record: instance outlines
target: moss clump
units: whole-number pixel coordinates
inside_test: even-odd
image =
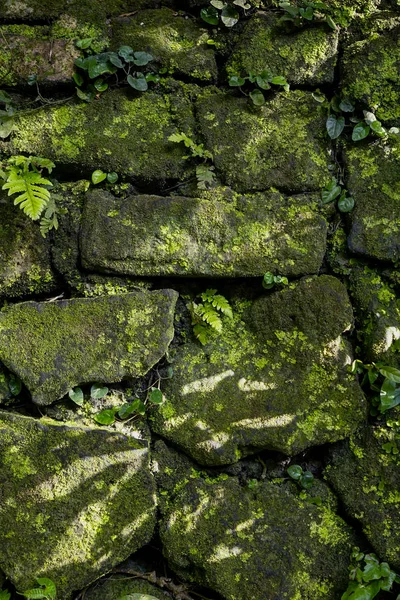
[[[400,123],[400,26],[381,35],[376,34],[368,39],[357,42],[346,48],[343,59],[343,81],[342,85],[343,95],[353,98],[364,104],[365,108],[375,111],[379,120]]]
[[[30,295],[50,292],[55,286],[54,274],[51,268],[49,244],[41,235],[38,224],[33,222],[18,208],[13,206],[12,199],[8,198],[4,192],[0,194],[0,209],[1,213],[0,230],[0,297],[6,297],[15,298]]]
[[[341,443],[332,450],[331,462],[326,471],[326,477],[342,500],[348,514],[359,521],[369,542],[381,559],[387,561],[398,572],[400,568],[400,453],[400,414],[398,409],[393,409],[384,416],[381,421],[365,428],[351,438],[350,442]]]
[[[2,502],[0,512],[0,566],[19,590],[31,588],[37,577],[49,577],[54,581],[60,598],[70,598],[73,590],[82,588],[117,564],[150,540],[155,526],[155,492],[153,479],[149,471],[147,442],[99,428],[92,429],[59,425],[48,419],[37,420],[1,412],[0,417],[0,465],[2,476]]]
[[[151,599],[170,600],[171,596],[168,592],[162,590],[157,586],[142,580],[124,576],[113,575],[113,578],[102,579],[98,580],[93,586],[86,591],[85,596],[87,600],[115,600],[126,596],[135,600],[147,600]]]
[[[104,271],[125,275],[147,276],[162,275],[209,276],[261,276],[268,270],[291,276],[318,272],[325,252],[326,222],[317,212],[317,195],[304,195],[287,198],[275,191],[249,196],[233,195],[231,203],[219,198],[218,190],[214,190],[209,199],[197,199],[181,197],[133,196],[123,199],[113,197],[109,192],[95,191],[87,195],[83,217],[80,243],[83,267],[91,271]]]
[[[11,397],[11,394],[9,388],[9,380],[7,371],[5,369],[1,363],[0,364],[0,403],[1,403],[7,400]],[[1,584],[0,587],[1,589]]]
[[[130,18],[120,18],[113,21],[113,29],[112,48],[117,50],[120,45],[129,45],[136,51],[146,50],[151,53],[157,66],[153,67],[153,61],[149,66],[157,69],[161,67],[167,69],[170,74],[184,75],[195,79],[214,82],[217,77],[217,67],[213,48],[206,43],[210,36],[206,29],[199,28],[193,19],[178,15],[167,7],[156,10],[144,10]]]
[[[314,445],[330,442],[347,437],[365,418],[365,405],[362,393],[354,376],[348,375],[348,366],[351,362],[351,349],[341,334],[352,326],[352,310],[344,287],[337,279],[327,276],[305,279],[285,290],[261,297],[248,307],[234,303],[234,320],[225,318],[222,333],[214,337],[204,348],[198,343],[188,343],[178,348],[174,356],[174,377],[164,383],[163,391],[166,402],[155,412],[150,425],[156,432],[180,447],[200,464],[213,465],[232,463],[258,449],[273,449],[292,455]]]
[[[117,296],[89,299],[75,299],[42,304],[32,302],[14,305],[0,315],[0,358],[9,369],[18,374],[32,394],[33,400],[40,404],[50,404],[67,393],[70,388],[82,383],[121,381],[125,376],[136,377],[143,375],[164,355],[173,336],[173,317],[177,294],[172,289],[152,292],[140,292]]]
[[[351,212],[352,225],[348,241],[350,251],[381,260],[397,262],[400,257],[400,220],[399,213],[400,191],[400,140],[398,135],[391,135],[388,140],[368,145],[353,145],[346,148],[344,157],[348,179],[347,188],[355,200],[355,209]]]
[[[160,531],[165,555],[173,570],[183,578],[198,582],[215,590],[228,600],[272,600],[278,597],[285,600],[336,600],[346,586],[348,561],[354,537],[343,521],[327,507],[318,508],[300,500],[291,485],[279,485],[263,482],[252,490],[241,487],[235,477],[224,481],[208,482],[198,479],[190,480],[164,512]]]
[[[168,142],[169,135],[181,130],[193,136],[191,128],[194,123],[189,99],[185,97],[183,86],[175,86],[173,99],[166,93],[147,92],[141,95],[125,90],[106,92],[99,100],[89,104],[73,103],[61,106],[43,108],[35,113],[35,120],[29,115],[23,115],[18,118],[9,142],[0,143],[0,148],[9,154],[19,152],[48,157],[56,163],[90,171],[100,168],[109,172],[113,171],[143,180],[159,180],[182,177],[186,163],[182,158],[184,151],[178,145]]]
[[[265,105],[259,108],[251,107],[245,99],[235,97],[229,94],[207,92],[197,101],[197,109],[203,134],[206,140],[207,148],[213,153],[215,164],[226,184],[233,186],[238,191],[262,190],[273,187],[290,192],[300,192],[320,189],[330,178],[328,168],[329,160],[325,129],[326,116],[321,108],[309,92],[293,91],[287,94],[281,93]],[[232,140],[235,140],[235,155],[232,154]]]
[[[265,69],[269,70],[275,75],[285,76],[290,83],[317,85],[333,81],[337,54],[338,36],[337,32],[328,32],[324,27],[318,28],[304,28],[288,34],[278,23],[280,16],[270,13],[259,12],[247,24],[227,65],[227,75],[238,74],[259,73]]]

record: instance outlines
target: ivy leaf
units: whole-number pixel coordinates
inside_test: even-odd
[[[163,403],[163,396],[162,391],[156,388],[153,388],[150,393],[149,396],[149,401],[153,404],[154,404],[158,405]]]
[[[107,395],[109,390],[108,388],[104,386],[104,387],[100,384],[93,384],[91,387],[90,394],[91,398],[96,399],[100,399]]]
[[[224,25],[229,28],[233,27],[238,21],[240,16],[239,13],[233,6],[229,5],[225,5],[221,12],[221,19]]]
[[[396,383],[386,378],[381,386],[379,411],[382,413],[400,404],[400,388],[397,388]]]
[[[115,66],[118,68],[123,68],[124,66],[119,56],[115,53],[110,53],[109,61]]]
[[[98,169],[93,172],[91,177],[92,181],[93,184],[96,185],[100,183],[106,179],[107,175],[107,174],[103,172],[104,171]]]
[[[96,90],[100,92],[102,92],[108,89],[108,83],[105,82],[103,78],[98,78],[93,84]]]
[[[135,65],[140,66],[144,66],[146,65],[153,60],[153,56],[150,54],[146,52],[134,52],[134,59],[133,61]]]
[[[94,420],[98,423],[102,425],[110,425],[114,423],[115,421],[115,414],[116,410],[114,409],[105,409],[100,412],[94,416]]]
[[[129,85],[133,88],[138,91],[144,92],[148,89],[148,85],[146,80],[143,74],[139,73],[138,72],[136,77],[134,77],[130,75],[127,76],[127,81]]]
[[[118,179],[118,174],[115,172],[110,172],[112,173],[107,173],[107,181],[112,184],[116,183]]]
[[[298,481],[300,480],[303,474],[303,470],[301,466],[296,464],[288,467],[287,472],[290,477],[295,480]]]
[[[245,79],[237,75],[234,75],[229,78],[229,86],[234,87],[239,87],[244,85],[245,83]]]
[[[79,406],[82,406],[84,401],[84,397],[82,389],[80,387],[76,387],[74,388],[69,390],[68,394],[70,399],[76,404]]]
[[[9,389],[12,395],[17,397],[20,393],[22,389],[22,382],[19,377],[13,374],[12,374],[9,379],[9,384],[8,382]]]
[[[226,3],[221,0],[211,0],[210,3],[212,6],[219,10],[221,10],[224,8],[225,4]]]
[[[86,39],[81,39],[76,41],[75,44],[77,48],[82,49],[88,49],[93,41],[93,38],[84,38]]]
[[[80,87],[82,86],[84,82],[84,78],[80,73],[76,72],[73,75],[73,79],[77,86]]]
[[[305,489],[310,489],[312,486],[314,482],[314,478],[313,474],[309,471],[305,471],[302,475],[300,479],[300,483],[304,490]]]
[[[8,137],[11,133],[13,129],[15,124],[14,119],[15,118],[11,116],[9,117],[2,117],[0,120],[0,138],[4,139]]]
[[[53,581],[47,578],[37,578],[36,580],[40,587],[24,591],[22,594],[28,600],[42,600],[40,599],[49,600],[55,600],[56,596],[56,587]]]
[[[260,91],[256,89],[256,90],[251,91],[249,95],[252,101],[255,106],[261,106],[265,104],[265,100],[264,96],[261,91]]]
[[[378,368],[380,374],[391,381],[398,383],[400,383],[400,370],[394,367],[386,366],[382,366]]]
[[[118,49],[118,55],[128,61],[131,56],[132,56],[134,51],[133,50],[130,46],[124,45]]]
[[[337,185],[337,181],[334,177],[329,184],[324,188],[321,194],[322,204],[326,204],[331,202],[337,198],[340,195],[341,191],[341,186]]]
[[[336,139],[340,136],[343,131],[345,124],[345,120],[342,116],[337,118],[335,115],[330,115],[327,120],[326,127],[328,134],[331,139]]]
[[[95,93],[91,91],[85,91],[87,92],[82,91],[79,87],[76,88],[76,91],[77,95],[80,99],[85,101],[86,102],[91,102],[93,101],[95,97]]]
[[[375,120],[370,124],[371,130],[379,136],[382,137],[386,135],[386,130],[378,120]]]
[[[348,197],[344,195],[344,196],[339,199],[338,203],[338,207],[340,211],[340,212],[345,213],[352,211],[355,205],[355,201],[352,197]]]
[[[369,126],[363,121],[355,125],[355,126],[352,133],[352,140],[355,141],[359,141],[367,137],[370,132],[370,126]]]
[[[118,415],[121,419],[125,419],[135,413],[139,413],[143,404],[140,399],[136,399],[130,403],[127,403],[122,406],[118,411]]]
[[[210,7],[204,8],[202,9],[200,13],[201,18],[207,23],[213,25],[218,25],[219,21],[219,14],[216,8],[212,6],[208,6]]]
[[[271,79],[271,83],[275,85],[287,86],[288,84],[288,83],[285,77],[281,76],[276,76]]]
[[[355,109],[354,105],[347,99],[342,99],[338,107],[344,112],[353,112]]]

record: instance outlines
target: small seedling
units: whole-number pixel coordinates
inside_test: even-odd
[[[36,580],[39,585],[40,586],[20,593],[28,600],[55,600],[56,596],[56,586],[52,580],[48,578],[36,578]]]
[[[294,480],[305,490],[309,489],[312,487],[314,480],[313,474],[309,471],[304,471],[300,465],[290,465],[287,471],[288,475]]]
[[[183,160],[194,159],[196,160],[201,159],[203,160],[202,164],[196,166],[196,171],[197,185],[198,189],[207,189],[215,185],[215,176],[214,172],[215,168],[210,162],[214,159],[212,153],[205,149],[203,144],[197,144],[189,137],[184,132],[169,135],[168,141],[175,143],[183,143],[188,150],[190,154],[183,156]]]
[[[323,205],[327,204],[333,201],[338,197],[337,205],[340,212],[349,212],[353,209],[355,205],[355,201],[352,197],[347,195],[347,191],[343,189],[339,184],[336,178],[332,178],[331,182],[322,190],[321,195],[321,200]]]
[[[271,89],[275,86],[281,86],[286,92],[289,91],[290,87],[285,77],[279,75],[275,75],[271,72],[267,70],[263,70],[260,74],[250,73],[245,76],[243,76],[236,74],[230,75],[229,82],[230,87],[237,87],[241,89],[244,86],[250,84],[252,88],[248,95],[255,106],[262,106],[265,102],[265,97],[263,91]]]
[[[96,185],[104,181],[105,179],[109,183],[113,184],[117,182],[118,178],[118,174],[114,172],[108,173],[106,173],[99,169],[96,170],[92,172],[91,179],[93,184]]]
[[[246,10],[252,7],[246,0],[233,0],[232,4],[219,0],[210,0],[210,6],[202,9],[200,13],[201,18],[207,23],[211,25],[219,25],[220,21],[221,21],[223,25],[229,28],[233,27],[240,19],[240,14],[238,8]]]
[[[350,581],[347,589],[341,597],[341,600],[372,600],[382,591],[390,591],[394,583],[400,583],[400,578],[395,572],[391,570],[389,564],[385,562],[380,563],[375,554],[363,554],[358,547],[354,547],[351,556],[352,561],[349,568],[350,572],[349,577]],[[396,600],[400,600],[400,595],[398,595]]]
[[[213,330],[219,333],[222,331],[223,323],[222,317],[225,316],[232,319],[233,315],[231,307],[225,297],[217,293],[217,289],[208,289],[200,295],[202,303],[190,302],[189,307],[192,318],[193,332],[201,344],[206,344]]]
[[[270,272],[266,272],[263,277],[262,284],[262,286],[266,289],[272,289],[275,285],[279,286],[283,286],[288,285],[288,280],[286,277],[278,275],[274,275]]]
[[[379,413],[383,413],[400,404],[400,370],[394,367],[389,366],[382,363],[363,364],[360,360],[356,360],[352,363],[351,372],[364,375],[361,384],[362,388],[367,388],[370,392],[379,394],[372,397],[371,402],[372,406],[370,410],[371,415],[375,417]]]

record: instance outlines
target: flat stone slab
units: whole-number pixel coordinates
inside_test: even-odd
[[[40,294],[50,292],[55,286],[54,274],[51,268],[49,243],[41,235],[38,223],[32,222],[18,207],[14,207],[12,198],[7,197],[6,192],[0,192],[0,212],[1,216],[0,227],[0,297],[7,297],[14,298],[34,294]]]
[[[216,591],[226,600],[267,600],[305,598],[324,600],[337,600],[347,585],[349,556],[355,539],[349,527],[324,503],[319,507],[299,499],[299,492],[294,484],[275,484],[263,481],[251,489],[241,486],[236,479],[225,476],[226,480],[210,479],[205,481],[199,478],[190,480],[182,489],[182,482],[177,486],[178,492],[168,504],[162,519],[160,531],[164,553],[172,569],[185,580],[195,581]]]
[[[349,435],[366,417],[365,400],[355,377],[347,372],[352,360],[351,346],[342,336],[353,324],[352,309],[344,286],[334,277],[323,276],[302,280],[286,289],[260,297],[251,304],[241,301],[233,304],[234,319],[224,318],[222,334],[210,335],[208,343],[203,347],[197,342],[188,342],[175,351],[173,364],[174,376],[162,384],[165,401],[153,415],[150,425],[153,430],[176,445],[200,464],[215,465],[234,463],[242,457],[262,449],[276,450],[293,456],[309,447],[339,440]]]
[[[148,372],[164,355],[173,337],[173,325],[174,309],[178,294],[172,290],[160,290],[152,292],[140,292],[117,296],[66,300],[44,303],[30,302],[13,305],[0,315],[0,358],[8,368],[19,376],[31,393],[33,401],[39,404],[50,404],[64,395],[74,386],[89,382],[119,382],[125,377],[138,377]]]
[[[208,199],[149,196],[144,195],[116,198],[106,191],[95,191],[87,194],[81,229],[80,245],[82,267],[92,271],[103,271],[125,275],[157,276],[162,275],[203,276],[211,277],[261,276],[268,270],[292,276],[319,272],[326,248],[326,220],[317,213],[318,195],[303,195],[287,198],[275,191],[249,196],[211,192]]]
[[[0,509],[0,567],[19,591],[36,586],[35,577],[49,577],[57,586],[57,599],[69,600],[73,591],[81,589],[125,559],[151,539],[155,524],[155,485],[149,470],[148,442],[100,428],[96,429],[64,426],[48,419],[37,420],[0,411],[0,483],[2,498]]]
[[[342,85],[343,95],[361,102],[367,110],[373,110],[379,120],[400,123],[400,26],[381,35],[375,34],[367,39],[355,43],[345,48],[342,67],[343,75]]]
[[[226,184],[239,191],[264,190],[273,187],[289,193],[320,190],[331,178],[328,168],[329,162],[328,145],[325,126],[326,115],[310,93],[298,90],[287,93],[279,93],[262,107],[254,107],[246,99],[223,93],[206,91],[196,104],[200,127],[206,141],[207,148],[213,153],[215,166]]]
[[[247,75],[251,72],[257,74],[267,69],[274,75],[284,76],[290,83],[299,84],[318,85],[334,82],[334,71],[337,59],[338,37],[338,31],[328,30],[325,26],[319,27],[296,29],[288,33],[283,23],[278,24],[282,14],[259,12],[248,21],[227,64],[227,75]]]
[[[122,45],[130,45],[134,51],[149,51],[157,65],[155,69],[163,68],[167,69],[170,75],[185,75],[197,80],[214,82],[217,78],[217,67],[214,49],[206,43],[210,36],[208,29],[199,27],[195,20],[186,16],[182,16],[167,8],[143,10],[129,17],[120,17],[112,21],[112,28],[113,32],[111,46],[116,50]]]
[[[380,260],[397,262],[400,257],[400,216],[399,212],[400,192],[400,136],[390,136],[389,141],[359,146],[355,145],[347,147],[344,157],[347,176],[347,188],[355,200],[355,208],[351,213],[351,227],[348,243],[350,250],[355,253]]]
[[[381,560],[387,561],[395,571],[400,572],[400,467],[399,453],[400,427],[399,411],[397,407],[386,413],[386,419],[364,428],[357,434],[351,437],[351,441],[338,444],[332,451],[331,461],[325,472],[327,478],[340,498],[348,515],[359,522],[367,539]]]
[[[99,99],[91,103],[79,102],[44,108],[35,112],[35,119],[28,115],[18,117],[8,142],[0,142],[0,149],[9,154],[25,153],[49,158],[58,165],[75,168],[79,171],[100,169],[144,180],[160,180],[183,177],[186,166],[184,146],[167,141],[171,134],[183,131],[191,136],[194,125],[190,100],[184,96],[183,87],[177,82],[172,97],[164,90],[160,93],[149,91],[142,94],[128,90],[107,91]]]

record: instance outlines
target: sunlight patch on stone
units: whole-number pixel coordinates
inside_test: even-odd
[[[214,552],[207,562],[212,563],[216,563],[226,559],[239,556],[242,552],[242,549],[237,546],[234,546],[230,548],[226,544],[221,544],[217,546]]]
[[[245,419],[238,421],[233,424],[233,427],[252,428],[258,428],[260,429],[272,427],[282,427],[287,425],[294,421],[297,415],[293,414],[283,414],[268,418],[260,417]]]
[[[220,382],[229,377],[234,376],[234,371],[228,369],[227,371],[198,380],[192,382],[183,386],[182,391],[182,395],[187,395],[192,393],[201,392],[206,392],[213,391]]]
[[[392,343],[400,339],[400,332],[399,328],[392,326],[391,327],[387,327],[385,331],[385,344],[383,350],[385,353],[391,347]]]
[[[272,382],[268,383],[261,381],[254,381],[246,380],[245,378],[241,378],[238,383],[239,390],[246,392],[255,391],[264,391],[269,390],[276,389],[277,384]]]

